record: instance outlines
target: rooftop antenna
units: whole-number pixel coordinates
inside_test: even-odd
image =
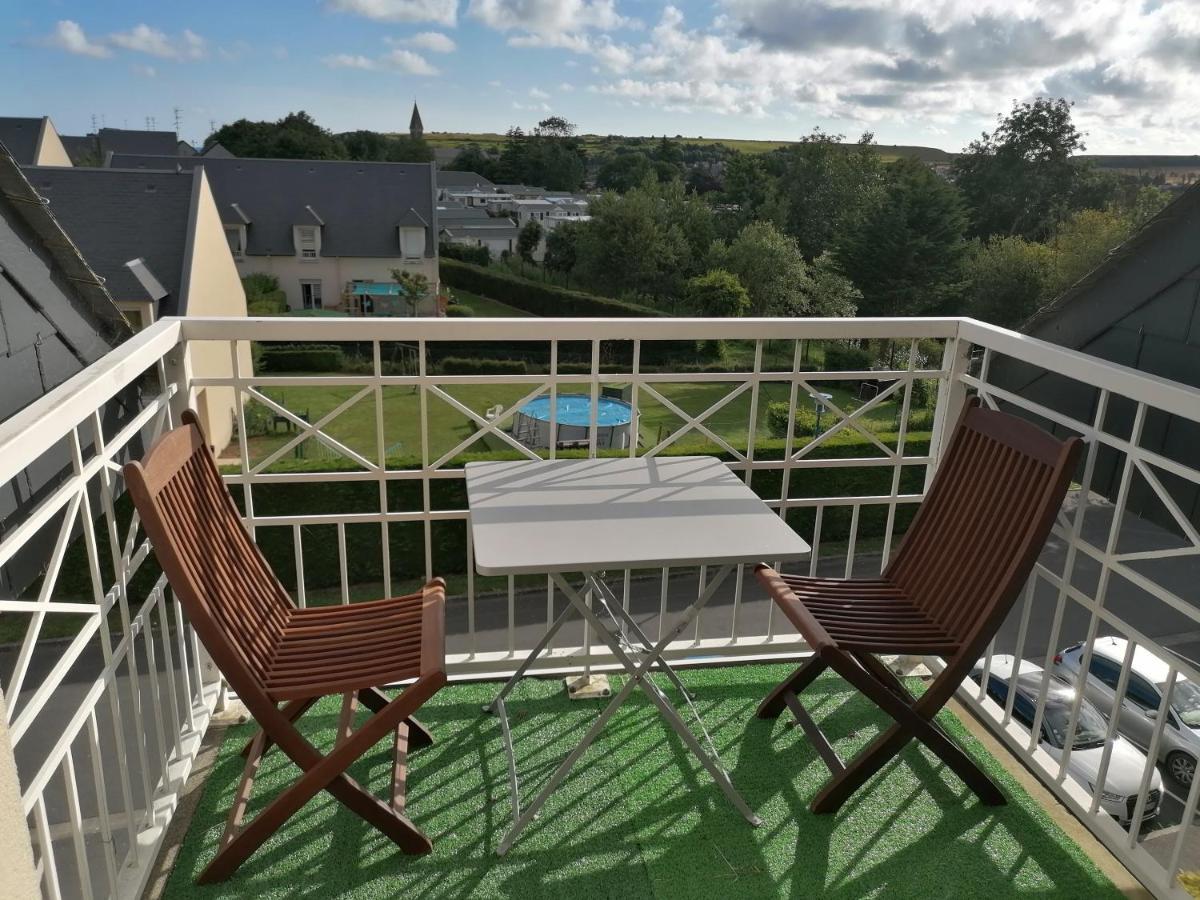
[[[95,133],[97,132],[97,115],[93,113],[91,116],[91,120],[92,132]]]
[[[173,108],[174,120],[174,128],[177,138],[181,130],[182,112],[180,107],[176,106]]]
[[[216,125],[215,120],[210,118],[210,123],[209,121],[210,129],[210,134],[216,131],[217,129]]]
[[[154,116],[147,116],[145,120],[146,124],[146,130],[151,131],[155,130],[156,122]]]

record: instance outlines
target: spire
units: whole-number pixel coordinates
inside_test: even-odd
[[[420,140],[423,136],[423,126],[419,111],[416,102],[414,102],[409,128],[410,136],[413,140]]]

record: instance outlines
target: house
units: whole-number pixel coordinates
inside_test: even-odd
[[[26,167],[22,172],[102,282],[132,328],[138,330],[165,316],[246,316],[245,296],[203,166],[187,172],[103,169],[91,167],[64,168]],[[200,390],[196,404],[211,445],[219,451],[231,441],[235,406],[232,388],[220,387]],[[191,360],[192,370],[216,377],[228,377],[233,370],[228,346],[196,346]],[[242,361],[249,372],[249,346]]]
[[[1147,179],[1170,190],[1182,190],[1200,181],[1200,155],[1109,155],[1089,154],[1078,157],[1100,170]]]
[[[157,154],[186,157],[195,155],[195,149],[180,139],[174,131],[159,131],[109,128],[105,127],[96,132],[81,136],[63,135],[62,140],[74,164],[95,166],[103,165],[111,154]]]
[[[339,309],[355,314],[412,315],[414,310],[406,303],[363,305],[356,297],[386,294],[383,287],[394,285],[393,269],[424,275],[435,290],[414,309],[417,315],[437,314],[436,289],[439,283],[433,164],[376,162],[113,155],[111,166],[147,170],[204,168],[210,182],[231,252],[242,275],[260,272],[276,276],[292,310]]]
[[[510,218],[493,216],[483,209],[452,200],[438,202],[437,217],[440,231],[439,239],[457,245],[487,248],[492,256],[498,256],[504,252],[514,252],[519,229]]]
[[[1186,385],[1200,387],[1200,185],[1193,185],[1109,255],[1102,264],[1029,319],[1020,329],[1026,334]],[[1092,422],[1099,399],[1096,387],[1058,375],[1040,375],[1009,360],[997,359],[1005,387],[1057,409],[1068,403],[1077,421]],[[1167,458],[1194,463],[1200,442],[1200,424],[1177,416],[1151,415],[1144,422],[1141,444]],[[1164,508],[1152,487],[1140,474],[1129,482],[1129,508],[1136,514],[1178,531],[1179,522]],[[1105,449],[1097,458],[1092,488],[1109,499],[1117,496],[1125,458]],[[1157,469],[1157,475],[1169,484],[1181,514],[1195,526],[1200,524],[1200,487]],[[1136,413],[1133,403],[1109,403],[1105,426],[1114,433],[1130,434]]]
[[[485,207],[497,202],[511,200],[512,196],[499,190],[491,181],[473,172],[448,171],[439,169],[436,174],[437,188],[437,200],[442,201],[451,200],[461,202],[469,206]]]
[[[0,143],[4,144],[12,158],[20,165],[71,166],[72,161],[62,140],[48,117],[32,118],[10,117],[0,117]]]
[[[104,285],[39,196],[4,145],[0,144],[0,421],[6,420],[96,362],[133,334]],[[72,472],[72,462],[65,443],[0,490],[0,534],[6,534]],[[48,553],[43,548],[27,547],[0,568],[0,595],[13,598],[44,571]],[[123,422],[128,409],[137,408],[135,403],[125,404],[121,393],[101,414],[105,427]]]

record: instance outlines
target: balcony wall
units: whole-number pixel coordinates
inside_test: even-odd
[[[536,396],[581,393],[594,398],[619,385],[640,417],[642,440],[621,453],[644,455],[716,453],[814,546],[808,571],[841,576],[874,574],[885,564],[936,469],[942,447],[968,393],[1087,442],[1086,459],[1029,587],[992,647],[1049,666],[1056,649],[1100,635],[1122,635],[1172,660],[1174,677],[1198,679],[1186,635],[1199,632],[1194,587],[1200,539],[1172,497],[1200,482],[1196,459],[1169,459],[1142,446],[1142,437],[1164,416],[1200,422],[1200,392],[969,320],[431,320],[165,319],[0,427],[0,483],[16,494],[27,469],[67,461],[56,490],[21,509],[0,531],[0,568],[36,555],[42,575],[0,606],[10,624],[0,662],[25,815],[47,895],[137,896],[220,692],[220,681],[159,574],[123,493],[119,470],[201,396],[234,395],[233,440],[221,463],[250,529],[300,603],[349,602],[395,592],[434,574],[450,575],[448,659],[453,678],[510,673],[563,602],[546,579],[493,581],[473,575],[461,465],[480,454],[535,458],[603,454],[594,417],[584,447],[528,449],[507,432],[513,412]],[[961,697],[1158,896],[1177,895],[1176,871],[1196,838],[1190,825],[1163,838],[1122,830],[1012,716],[967,682]],[[668,653],[683,665],[796,656],[807,649],[740,573],[694,627]],[[621,596],[652,634],[670,607],[703,587],[708,572],[608,572]],[[254,370],[249,342],[341,343],[360,360],[351,370],[271,375]],[[827,342],[890,339],[896,367],[879,371],[813,371]],[[1015,395],[993,376],[1010,361],[1045,370],[1071,385],[1056,407]],[[430,360],[491,352],[497,347],[531,360],[530,374],[454,376],[437,374]],[[579,629],[563,631],[540,671],[612,665],[608,652]],[[723,365],[671,367],[668,342],[732,341]],[[1098,460],[1122,473],[1112,497],[1092,491]],[[1178,820],[1192,822],[1198,781],[1178,791]],[[878,384],[876,397],[848,402],[863,380]],[[784,404],[786,425],[770,433],[771,404]],[[1160,500],[1160,515],[1144,516],[1147,495]],[[1125,504],[1134,487],[1141,499],[1136,515]],[[823,402],[819,428],[807,411]],[[228,369],[196,363],[228,358]],[[1149,789],[1149,765],[1138,796]]]

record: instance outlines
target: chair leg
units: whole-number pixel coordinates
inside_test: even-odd
[[[408,727],[408,750],[412,751],[434,744],[433,734],[413,716],[404,720]],[[367,688],[359,691],[359,700],[368,708],[374,712],[378,712],[385,708],[390,701],[381,691],[375,688]]]
[[[807,661],[769,693],[759,706],[756,714],[759,719],[777,718],[786,706],[785,695],[789,693],[795,695],[800,693],[829,666],[827,662],[814,653]]]
[[[316,703],[319,698],[315,697],[299,700],[293,700],[286,703],[280,710],[281,714],[285,716],[288,722],[294,722]],[[262,729],[245,744],[239,753],[243,758],[247,758],[254,743],[258,736],[263,734]],[[264,755],[273,743],[268,735],[260,752]]]

